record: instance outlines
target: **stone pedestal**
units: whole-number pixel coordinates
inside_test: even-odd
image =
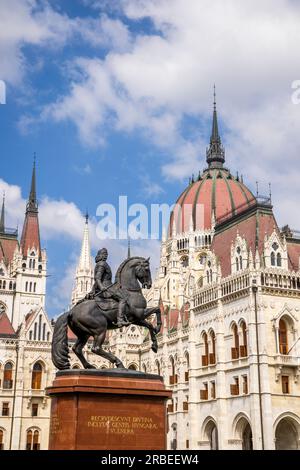
[[[51,410],[49,448],[51,450],[149,450],[161,450],[166,449],[167,420],[166,413],[166,400],[171,397],[171,391],[166,390],[163,383],[162,377],[143,373],[131,370],[109,369],[111,370],[76,370],[58,371],[52,387],[47,388],[46,392],[52,399]]]

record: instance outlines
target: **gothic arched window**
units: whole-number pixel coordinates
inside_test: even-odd
[[[204,354],[202,354],[202,366],[207,366],[208,364],[209,347],[208,346],[208,337],[206,332],[204,332],[202,336],[203,342],[203,350]]]
[[[13,365],[11,362],[7,362],[4,367],[3,390],[4,389],[12,389],[13,387],[13,380],[12,376],[13,370]]]
[[[280,267],[281,267],[282,263],[282,261],[281,254],[279,253],[277,253],[277,266]]]
[[[280,319],[279,324],[279,346],[280,354],[287,355],[288,353],[288,341],[287,326],[286,322],[282,319]]]
[[[209,363],[211,364],[215,364],[216,362],[216,344],[216,339],[214,331],[211,331],[210,336],[211,348],[212,352],[209,355]]]
[[[33,430],[29,430],[27,431],[26,440],[26,450],[39,450],[40,448],[39,437],[40,439],[39,431],[37,430],[31,431]]]
[[[276,264],[275,257],[275,253],[273,252],[271,252],[271,266],[275,266]]]
[[[38,390],[41,389],[42,375],[42,369],[43,371],[41,364],[38,362],[34,364],[34,365],[32,373],[32,383],[31,388],[34,389]]]
[[[239,357],[239,339],[238,328],[235,322],[232,328],[234,343],[234,347],[232,347],[231,353],[232,359],[238,359]]]
[[[242,321],[240,326],[242,331],[243,345],[240,346],[240,349],[241,357],[245,357],[248,355],[247,348],[247,338],[246,323],[243,321]]]

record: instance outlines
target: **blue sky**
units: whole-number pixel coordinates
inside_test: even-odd
[[[245,182],[254,191],[256,181],[260,181],[260,193],[268,193],[268,182],[272,181],[275,212],[281,225],[287,223],[299,230],[298,214],[299,186],[300,105],[293,105],[291,98],[293,81],[300,78],[299,41],[299,5],[289,0],[254,1],[245,6],[235,0],[210,2],[205,0],[184,0],[125,0],[115,1],[79,0],[22,0],[0,1],[0,78],[7,84],[7,104],[0,106],[1,139],[0,143],[1,161],[0,188],[7,193],[7,217],[9,225],[22,225],[25,200],[28,195],[34,151],[37,155],[37,186],[40,203],[41,235],[48,257],[47,309],[50,315],[56,315],[68,304],[74,269],[79,253],[84,220],[82,216],[88,208],[91,218],[91,235],[93,252],[104,243],[94,235],[96,207],[102,202],[116,204],[120,195],[128,195],[128,203],[173,203],[184,188],[190,175],[205,168],[205,148],[209,140],[211,121],[213,83],[217,84],[218,106],[221,132],[226,149],[226,163],[232,171],[243,173]],[[159,243],[155,241],[133,242],[133,252],[153,255],[153,265],[157,264]],[[126,242],[108,241],[114,268],[126,251]]]

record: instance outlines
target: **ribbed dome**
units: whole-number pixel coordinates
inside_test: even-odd
[[[199,177],[197,181],[189,185],[177,200],[176,205],[170,217],[169,236],[172,236],[174,230],[176,235],[193,230],[208,230],[212,228],[213,223],[225,215],[233,215],[244,210],[254,202],[255,198],[251,191],[248,189],[238,177],[233,177],[228,169],[224,168],[225,158],[225,151],[222,145],[219,133],[216,105],[216,97],[214,91],[214,108],[213,115],[212,130],[209,147],[206,152],[206,159],[208,167]]]
[[[235,178],[226,168],[211,168],[204,171],[199,180],[189,185],[177,200],[175,208],[171,215],[169,231],[171,236],[175,221],[175,233],[177,234],[190,231],[191,223],[193,230],[205,230],[212,228],[213,216],[217,220],[226,214],[231,213],[233,215],[245,209],[248,205],[252,205],[255,198],[251,191],[237,178]]]

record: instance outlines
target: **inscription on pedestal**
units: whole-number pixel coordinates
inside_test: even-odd
[[[52,415],[51,419],[50,434],[55,435],[62,433],[62,431],[59,417],[57,416],[59,415]]]
[[[87,426],[101,432],[102,429],[105,433],[114,434],[134,434],[138,431],[144,430],[149,431],[154,431],[159,429],[157,424],[153,420],[153,418],[147,417],[118,416],[102,416],[104,415],[96,416],[91,415],[88,421]]]
[[[54,450],[70,449],[85,450],[140,450],[161,450],[166,448],[166,410],[165,401],[171,396],[171,392],[165,389],[161,378],[138,376],[133,381],[131,376],[126,377],[126,371],[119,377],[114,372],[103,376],[99,370],[76,375],[60,374],[56,379],[52,388],[47,390],[52,399],[49,449]]]

